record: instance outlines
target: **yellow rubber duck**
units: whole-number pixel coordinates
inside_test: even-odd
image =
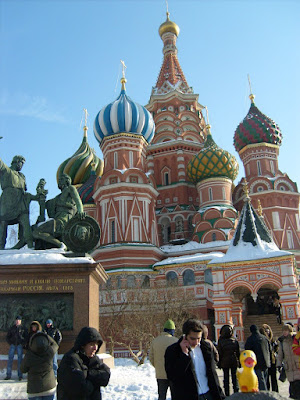
[[[241,392],[258,392],[258,379],[256,373],[254,372],[254,368],[257,363],[256,356],[254,352],[250,350],[243,350],[240,355],[240,361],[242,368],[237,369],[237,376]]]

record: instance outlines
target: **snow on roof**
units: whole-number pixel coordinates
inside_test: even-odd
[[[220,252],[212,252],[208,253],[198,253],[191,255],[182,256],[176,257],[170,257],[166,259],[156,263],[153,266],[154,268],[159,266],[176,264],[180,264],[194,262],[206,261],[207,260],[216,259],[223,256],[224,254]]]
[[[13,265],[17,264],[22,265],[27,264],[51,264],[84,263],[95,263],[94,259],[88,256],[84,257],[72,256],[71,252],[67,252],[62,248],[58,249],[38,250],[28,249],[26,245],[25,247],[19,250],[0,250],[0,265]],[[64,254],[68,254],[68,257],[65,257]]]
[[[222,253],[222,256],[211,260],[208,264],[220,264],[233,262],[240,261],[248,261],[268,258],[284,256],[292,254],[292,253],[285,251],[279,250],[275,243],[273,243],[273,246],[268,243],[262,241],[258,246],[254,246],[250,243],[240,242],[237,246],[228,248],[226,255]]]
[[[203,244],[204,243],[199,243],[195,241],[190,241],[190,242],[180,245],[165,245],[160,247],[161,250],[166,253],[173,253],[186,251],[198,249],[204,250],[204,249],[212,247],[222,247],[227,246],[229,245],[231,241],[215,241]]]
[[[228,262],[255,260],[289,255],[292,253],[285,251],[281,251],[275,243],[264,221],[256,212],[252,205],[249,197],[246,197],[245,202],[238,223],[234,237],[225,255],[220,259],[212,260],[209,264],[230,263]]]
[[[216,209],[220,211],[224,211],[230,209],[236,211],[236,210],[233,206],[227,205],[208,205],[210,206],[206,206],[199,208],[198,213],[202,213],[201,214],[208,210],[212,209]]]
[[[148,267],[144,267],[146,268],[117,268],[107,269],[106,272],[108,274],[126,272],[126,273],[131,272],[135,272],[133,273],[140,272],[144,272],[142,273],[149,272],[153,272],[153,269]]]

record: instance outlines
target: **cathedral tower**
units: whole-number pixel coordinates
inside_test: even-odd
[[[177,24],[171,21],[167,12],[167,20],[159,27],[159,33],[163,43],[163,63],[156,84],[153,88],[147,108],[154,118],[156,129],[153,139],[147,150],[147,159],[148,171],[152,173],[157,185],[158,196],[156,210],[160,244],[189,240],[192,234],[192,219],[199,202],[197,191],[194,184],[187,181],[186,169],[189,161],[202,148],[205,135],[205,124],[202,114],[203,106],[198,103],[198,95],[194,94],[192,89],[187,82],[178,60],[176,43],[179,31]]]
[[[213,139],[210,130],[210,125],[207,125],[207,137],[202,150],[196,155],[192,159],[189,163],[187,169],[188,178],[196,184],[200,201],[200,207],[193,220],[194,230],[192,240],[203,243],[215,241],[227,241],[233,237],[237,213],[232,204],[232,188],[233,182],[238,173],[238,164],[235,158],[227,151],[220,148]]]
[[[154,122],[152,116],[145,108],[131,100],[126,93],[125,85],[126,81],[123,69],[122,88],[119,97],[113,102],[105,107],[97,114],[94,125],[94,134],[100,145],[104,159],[104,168],[102,177],[95,182],[93,198],[97,206],[97,219],[101,228],[100,247],[94,252],[93,256],[96,260],[100,260],[102,265],[107,269],[117,269],[130,267],[134,264],[140,268],[147,267],[157,261],[157,256],[160,252],[157,247],[158,243],[157,227],[155,213],[155,206],[157,193],[153,179],[146,174],[146,148],[153,137],[154,131]]]
[[[300,245],[299,196],[296,183],[291,180],[286,173],[281,172],[278,165],[279,148],[282,141],[282,134],[277,124],[259,110],[254,102],[254,95],[250,94],[251,103],[250,108],[245,118],[238,126],[235,132],[234,139],[234,145],[239,154],[244,166],[246,179],[248,180],[249,191],[253,206],[257,209],[260,201],[265,221],[272,234],[274,240],[277,246],[281,249],[292,251],[296,256],[299,255]],[[235,189],[233,195],[234,206],[240,211],[243,204],[243,193],[241,181]]]

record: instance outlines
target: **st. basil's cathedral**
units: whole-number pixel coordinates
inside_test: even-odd
[[[233,183],[238,174],[238,163],[235,157],[216,143],[203,106],[187,81],[178,60],[176,43],[179,33],[179,26],[171,21],[167,12],[167,20],[158,28],[163,44],[163,62],[147,106],[139,105],[127,95],[124,63],[120,95],[111,103],[103,107],[95,117],[94,132],[103,156],[101,161],[89,146],[86,125],[82,142],[76,153],[60,165],[57,176],[64,172],[71,176],[72,182],[77,188],[84,205],[85,212],[97,220],[101,229],[101,240],[91,256],[105,268],[109,278],[107,285],[116,292],[116,301],[121,301],[120,292],[140,288],[147,289],[173,286],[194,296],[194,310],[215,335],[219,336],[220,327],[226,323],[234,325],[238,339],[244,342],[246,320],[257,313],[256,305],[259,300],[275,297],[280,299],[283,321],[296,324],[299,315],[297,264],[300,269],[300,238],[299,195],[296,183],[279,170],[278,159],[283,134],[277,124],[259,110],[251,93],[249,111],[234,132],[234,145],[244,166],[245,176],[235,187]],[[105,314],[106,310],[104,305],[101,313]]]

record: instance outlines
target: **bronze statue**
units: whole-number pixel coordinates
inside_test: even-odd
[[[2,192],[0,199],[0,249],[4,249],[5,247],[7,236],[7,229],[8,225],[19,224],[19,243],[14,248],[19,249],[27,244],[29,248],[33,248],[33,240],[32,233],[29,221],[29,205],[31,200],[37,200],[37,196],[34,196],[27,192],[26,182],[24,174],[20,172],[25,162],[25,157],[18,155],[14,156],[10,168],[0,159],[0,181]]]
[[[51,219],[43,223],[33,230],[33,235],[34,239],[43,241],[51,245],[51,247],[62,247],[62,238],[65,226],[70,219],[76,215],[81,220],[85,218],[85,216],[81,199],[75,187],[71,183],[71,178],[66,174],[62,174],[59,178],[58,187],[62,192],[54,198],[47,201],[46,204],[48,215]]]

